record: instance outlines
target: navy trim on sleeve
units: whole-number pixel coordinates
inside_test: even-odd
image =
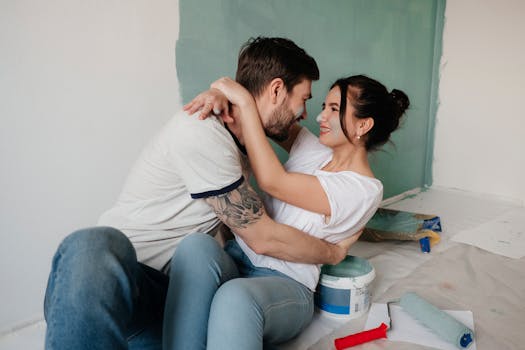
[[[191,198],[195,199],[204,198],[221,195],[222,194],[227,193],[239,187],[244,181],[244,177],[242,176],[241,175],[240,179],[229,185],[221,189],[217,190],[208,191],[200,193],[193,193],[191,194]]]

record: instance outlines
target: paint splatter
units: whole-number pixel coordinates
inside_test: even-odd
[[[453,284],[449,282],[443,281],[445,282],[441,282],[439,286],[440,287],[444,289],[451,290],[455,290],[455,288]]]
[[[500,315],[501,316],[506,314],[502,311],[492,308],[489,310],[493,313]]]

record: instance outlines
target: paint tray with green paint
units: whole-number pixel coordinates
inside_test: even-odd
[[[387,240],[420,241],[421,245],[423,251],[429,251],[429,249],[440,241],[441,223],[439,216],[431,214],[424,214],[383,208],[379,208],[370,221],[368,222],[360,239],[375,242]],[[424,249],[427,242],[429,245],[428,250]]]

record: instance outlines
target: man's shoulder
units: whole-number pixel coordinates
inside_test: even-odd
[[[183,110],[179,110],[181,111],[176,112],[165,127],[167,129],[181,133],[185,133],[192,132],[192,130],[206,131],[207,130],[214,130],[216,129],[222,131],[227,132],[222,122],[216,117],[212,116],[204,120],[197,119],[200,113],[201,112],[197,112],[191,115]]]
[[[212,145],[216,147],[235,145],[235,142],[221,121],[215,117],[210,117],[205,120],[198,119],[199,112],[191,115],[182,110],[175,114],[162,130],[159,135],[160,139],[166,140],[170,143],[178,147],[188,146],[197,147],[204,147],[208,145]]]

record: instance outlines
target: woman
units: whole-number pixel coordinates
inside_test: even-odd
[[[317,237],[335,243],[356,234],[374,214],[382,198],[382,183],[375,178],[368,162],[368,154],[388,141],[391,133],[398,127],[400,119],[409,105],[408,97],[400,89],[390,92],[379,82],[362,75],[337,80],[332,86],[323,104],[323,109],[317,119],[320,125],[319,139],[297,123],[292,126],[290,137],[283,145],[290,153],[290,159],[282,166],[265,136],[253,97],[245,88],[230,78],[222,78],[213,83],[212,87],[222,92],[231,103],[239,108],[243,137],[251,166],[260,188],[272,197],[265,202],[267,211],[276,221],[290,225]],[[252,271],[271,271],[266,276],[284,277],[296,280],[297,297],[309,306],[313,305],[313,294],[319,278],[320,266],[288,262],[254,253],[239,236],[233,242],[229,242],[226,249],[237,265],[243,277],[258,276]],[[273,321],[265,318],[264,307],[268,305],[254,307],[253,315],[242,315],[238,318],[241,325],[233,325],[225,321],[224,315],[235,307],[235,303],[227,304],[222,296],[236,284],[241,284],[240,290],[250,290],[250,284],[262,282],[254,279],[234,279],[221,286],[217,292],[211,307],[208,329],[208,348],[233,348],[235,343],[221,343],[222,339],[237,337],[238,328],[252,321],[259,329],[255,330],[250,348],[262,348],[262,340],[272,342],[284,339],[265,339],[265,326]],[[290,316],[288,323],[303,325],[294,329],[282,330],[294,337],[312,318],[311,306]],[[260,283],[255,289],[259,292],[261,288]],[[192,109],[201,107],[190,104]],[[272,288],[280,288],[275,283]]]

